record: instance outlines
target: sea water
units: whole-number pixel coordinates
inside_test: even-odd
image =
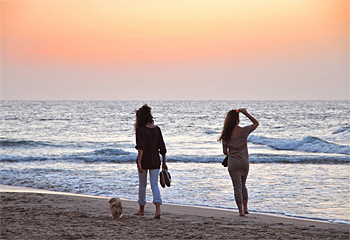
[[[161,189],[163,201],[169,203],[236,209],[234,200],[232,183],[226,168],[220,164],[223,159],[222,146],[217,140],[221,132],[226,113],[233,108],[245,108],[260,122],[260,126],[248,137],[248,145],[251,164],[247,182],[250,211],[276,214],[345,223],[350,223],[350,127],[349,118],[350,114],[349,101],[140,101],[0,101],[0,183],[11,185],[93,195],[137,199],[138,189],[138,180],[135,160],[137,155],[133,125],[135,121],[135,110],[147,103],[151,107],[155,122],[161,129],[168,150],[167,155],[168,166],[173,180],[170,188]],[[247,118],[241,114],[241,126],[251,124]],[[148,186],[147,200],[152,203],[152,194]]]

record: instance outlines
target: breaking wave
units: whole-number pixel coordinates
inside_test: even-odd
[[[300,151],[316,153],[320,153],[341,154],[350,155],[350,146],[335,144],[316,137],[309,136],[302,139],[301,140],[289,139],[270,138],[261,136],[257,136],[251,135],[248,139],[251,143],[255,144],[264,145],[268,146],[277,150],[285,150]]]

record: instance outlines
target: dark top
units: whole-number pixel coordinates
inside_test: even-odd
[[[153,128],[141,127],[136,128],[136,144],[135,148],[143,150],[143,155],[141,161],[142,169],[159,169],[161,164],[160,155],[158,154],[165,155],[166,153],[166,149],[162,134],[160,128],[157,126]]]

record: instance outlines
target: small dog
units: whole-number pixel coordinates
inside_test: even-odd
[[[113,219],[118,219],[122,217],[123,209],[122,204],[120,198],[112,198],[107,202],[110,203],[110,209]]]

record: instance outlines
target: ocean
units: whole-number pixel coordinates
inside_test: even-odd
[[[245,108],[260,122],[260,126],[248,137],[248,145],[251,163],[247,183],[249,194],[249,207],[251,212],[266,213],[350,224],[350,114],[349,101],[0,101],[0,184],[29,187],[65,192],[132,199],[137,199],[138,191],[138,180],[135,160],[137,155],[134,132],[135,110],[146,103],[151,107],[155,122],[161,129],[168,150],[167,155],[168,166],[173,180],[170,188],[161,189],[163,203],[169,203],[231,209],[237,209],[234,200],[232,183],[226,168],[220,164],[223,159],[222,146],[217,140],[221,132],[226,113],[233,108]],[[241,115],[241,127],[251,123],[248,119]],[[147,200],[151,203],[152,195],[149,185],[147,191]]]

